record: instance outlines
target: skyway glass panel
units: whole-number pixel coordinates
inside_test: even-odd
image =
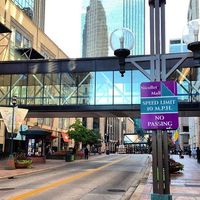
[[[57,105],[59,105],[60,95],[60,73],[52,73],[54,74],[50,73],[52,74],[45,74],[44,79],[44,104]]]
[[[101,71],[103,72],[96,72],[96,100],[95,104],[97,105],[104,104],[113,104],[113,74],[112,70],[111,72],[105,71]]]
[[[137,70],[132,70],[132,104],[140,104],[140,86],[142,82],[147,82],[150,80],[147,77]],[[146,71],[149,72],[149,70]]]
[[[9,101],[10,96],[11,84],[11,75],[0,75],[0,105],[9,105],[10,99]]]
[[[27,94],[27,104],[30,105],[43,105],[44,103],[44,75],[42,74],[29,74],[28,77]]]
[[[74,73],[62,73],[61,76],[61,105],[76,104],[77,104],[77,99],[78,83],[78,74]]]
[[[121,74],[117,71],[115,71],[114,74],[114,104],[131,104],[131,71],[126,71],[123,78],[122,79]]]
[[[87,73],[79,73],[78,88],[78,104],[94,105],[94,101],[95,89],[94,91],[95,85],[95,73],[91,72]]]
[[[200,80],[199,76],[200,68],[198,67],[193,68],[189,67],[184,67],[186,68],[178,68],[170,77],[171,80],[175,80],[177,81],[178,97],[179,102],[197,102],[199,101],[200,85]]]

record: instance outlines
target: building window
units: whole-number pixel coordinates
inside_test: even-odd
[[[95,130],[99,130],[99,118],[93,118],[93,129]]]
[[[189,132],[189,126],[183,126],[183,132]]]
[[[24,48],[28,48],[32,45],[30,45],[30,40],[28,39],[24,36],[23,39],[23,46]]]
[[[87,119],[88,118],[84,117],[82,119],[82,125],[85,127],[87,127]]]
[[[15,46],[18,47],[22,47],[22,34],[17,31],[15,33]]]
[[[43,123],[43,118],[37,118],[37,121],[38,125],[42,125]]]
[[[51,126],[53,125],[53,119],[51,118],[44,118],[44,122],[43,120],[44,125]]]
[[[34,0],[12,0],[14,3],[16,5],[25,12],[27,16],[31,19],[33,19],[33,14],[34,4]]]

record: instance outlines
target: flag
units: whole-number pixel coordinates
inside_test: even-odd
[[[179,130],[177,130],[179,129],[175,130],[172,136],[172,140],[174,143],[175,144],[179,144],[179,140],[178,142],[179,136]]]

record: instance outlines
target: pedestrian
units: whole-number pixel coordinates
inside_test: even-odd
[[[88,151],[87,145],[84,150],[85,159],[88,159],[89,149]]]
[[[189,147],[188,154],[191,159],[191,156],[192,152],[190,148]]]
[[[179,158],[182,158],[180,159],[184,158],[183,154],[183,150],[181,148],[179,151]]]
[[[200,163],[200,150],[198,146],[196,149],[197,158],[197,162]]]

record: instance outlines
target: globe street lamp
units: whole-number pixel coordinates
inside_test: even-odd
[[[198,19],[194,19],[196,20],[189,21],[185,27],[184,26],[183,35],[183,41],[187,44],[187,48],[193,52],[193,57],[196,62],[197,66],[200,66],[200,45],[199,36],[200,20]]]
[[[10,155],[14,154],[13,153],[13,144],[14,132],[14,128],[15,114],[15,107],[17,103],[17,96],[13,96],[12,101],[13,108],[12,115],[12,129],[11,138],[11,142]]]
[[[125,58],[130,55],[130,50],[133,48],[134,44],[134,36],[132,32],[129,29],[125,28],[120,28],[122,29],[117,29],[112,32],[110,38],[110,45],[113,51],[114,51],[114,55],[118,57],[119,59],[120,72],[122,77],[124,76],[125,70]]]

